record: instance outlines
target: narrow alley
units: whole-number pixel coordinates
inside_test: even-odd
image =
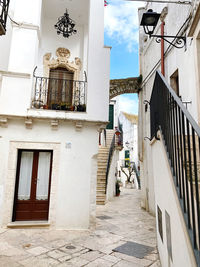
[[[140,208],[140,191],[135,189],[123,189],[120,196],[115,198],[104,206],[97,206],[97,224],[96,229],[85,231],[69,231],[42,229],[0,229],[0,267],[16,267],[25,266],[29,267],[68,266],[83,266],[94,267],[98,266],[107,267],[111,266],[122,267],[139,267],[143,266],[160,267],[156,246],[155,218]]]

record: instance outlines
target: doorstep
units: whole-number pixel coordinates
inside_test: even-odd
[[[12,222],[8,224],[7,223],[7,228],[39,228],[48,227],[50,226],[50,222],[48,221],[14,221],[16,222]]]

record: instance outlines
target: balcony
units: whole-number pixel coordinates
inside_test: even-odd
[[[32,103],[32,108],[38,109],[57,110],[67,111],[84,112],[86,111],[86,89],[87,83],[86,81],[68,80],[69,79],[53,78],[39,77],[35,76],[34,85],[34,95]]]

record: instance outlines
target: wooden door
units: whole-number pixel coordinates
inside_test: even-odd
[[[15,197],[13,213],[13,221],[20,221],[43,220],[48,220],[49,206],[50,189],[51,179],[52,157],[52,151],[26,150],[19,150],[18,155],[17,172],[16,176]]]
[[[58,68],[54,69],[50,69],[50,77],[49,81],[48,90],[47,104],[50,109],[53,105],[57,105],[59,110],[61,105],[71,106],[72,105],[73,87],[73,79],[74,73],[67,70],[68,69],[62,68]]]
[[[114,127],[114,105],[109,105],[109,123],[106,128],[107,129],[113,129]]]

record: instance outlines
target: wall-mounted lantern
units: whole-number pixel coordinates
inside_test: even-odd
[[[186,46],[186,37],[184,36],[173,36],[159,35],[155,35],[153,34],[159,19],[161,14],[159,13],[154,12],[152,11],[154,10],[150,9],[145,13],[143,14],[140,26],[143,26],[145,33],[151,37],[156,37],[156,42],[159,43],[160,43],[161,39],[165,40],[167,42],[171,45],[177,48],[182,48]],[[174,39],[171,41],[167,39],[169,39]]]
[[[9,4],[10,0],[0,0],[0,35],[5,35],[6,31],[6,24],[8,13]]]

